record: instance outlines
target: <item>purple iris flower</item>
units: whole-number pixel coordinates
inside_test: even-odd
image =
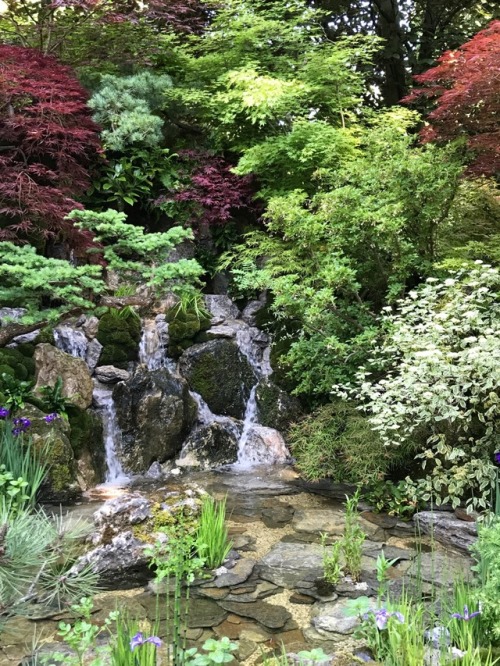
[[[391,617],[395,617],[400,623],[404,623],[404,615],[397,611],[389,611],[384,608],[382,608],[376,611],[372,611],[364,616],[365,620],[369,615],[373,614],[377,628],[381,631],[386,629],[388,621]]]
[[[500,465],[500,451],[496,451],[494,454],[494,460],[496,464]]]
[[[12,431],[15,437],[25,432],[31,426],[31,422],[28,418],[20,417],[22,418],[17,418],[13,420],[13,425],[15,426]]]
[[[10,412],[7,408],[3,407],[0,407],[0,419],[5,419],[9,417],[10,413]]]
[[[47,423],[50,423],[60,418],[59,414],[54,412],[45,416],[44,419]]]
[[[469,613],[468,607],[469,606],[465,605],[464,606],[463,614],[458,613],[454,613],[450,616],[453,618],[465,621],[468,621],[474,617],[480,615],[480,610],[476,611],[472,613]]]
[[[130,641],[130,648],[133,652],[135,648],[143,645],[147,643],[150,643],[154,645],[158,648],[161,647],[161,639],[155,636],[151,636],[147,638],[145,638],[142,632],[138,632]]]

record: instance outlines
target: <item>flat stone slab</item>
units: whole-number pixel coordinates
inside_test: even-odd
[[[227,618],[227,613],[219,604],[212,600],[208,599],[192,599],[189,605],[189,612],[187,618],[187,623],[189,628],[210,628],[219,624]]]
[[[333,507],[321,509],[302,509],[296,510],[292,522],[292,528],[298,533],[311,535],[315,538],[321,533],[326,533],[331,536],[342,536],[344,531],[345,523],[345,513],[342,507]],[[363,518],[360,513],[359,522],[361,527],[368,537],[373,540],[384,540],[385,533],[383,529],[378,525]]]
[[[444,545],[468,552],[470,547],[477,539],[477,526],[475,522],[457,519],[454,513],[440,511],[436,512],[430,511],[423,511],[416,514],[413,519],[419,530],[423,533],[429,535]]]
[[[319,603],[314,606],[312,613],[312,626],[319,632],[324,632],[343,635],[343,636],[352,634],[359,623],[359,617],[349,617],[345,615],[345,610],[350,601],[349,599],[340,599],[336,601],[324,603]],[[373,600],[374,608],[376,602]]]
[[[243,558],[237,562],[234,567],[217,577],[213,583],[217,588],[230,587],[243,583],[249,578],[253,571],[256,561],[252,559]]]
[[[322,547],[318,544],[304,544],[299,546],[295,543],[279,542],[256,564],[255,571],[259,577],[286,588],[293,588],[300,581],[306,577],[320,578],[323,574],[323,554]]]
[[[251,603],[242,603],[223,600],[218,603],[225,610],[240,616],[257,620],[262,625],[270,629],[279,629],[285,626],[288,620],[292,617],[290,612],[286,609],[280,606],[267,603],[263,601],[258,601]]]

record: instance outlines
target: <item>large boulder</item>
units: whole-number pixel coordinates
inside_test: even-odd
[[[54,386],[60,376],[63,384],[62,391],[63,396],[76,406],[85,409],[91,405],[92,399],[93,384],[89,369],[83,359],[74,357],[59,350],[47,343],[38,344],[34,353],[36,385],[34,390],[38,390],[43,386]]]
[[[191,389],[200,394],[211,410],[216,414],[231,416],[240,420],[244,417],[246,405],[252,388],[256,381],[254,373],[250,364],[234,342],[224,339],[219,339],[192,346],[181,356],[180,363],[181,374],[186,378]]]
[[[238,308],[232,300],[226,295],[210,294],[204,296],[205,305],[211,316],[213,325],[219,324],[226,320],[232,320],[240,317],[240,312]]]
[[[301,409],[299,401],[280,388],[267,377],[259,381],[256,391],[256,398],[258,413],[258,421],[261,425],[281,431],[286,431],[292,422],[296,421],[301,416]]]
[[[290,456],[284,440],[282,436],[277,430],[258,425],[252,425],[246,433],[242,436],[243,441],[240,452],[240,461],[244,463],[272,464],[289,462]]]
[[[120,456],[124,466],[129,471],[139,473],[144,472],[156,461],[162,462],[174,458],[179,452],[183,442],[189,432],[196,417],[196,405],[189,393],[187,383],[181,378],[172,374],[167,368],[151,371],[140,366],[129,380],[116,384],[113,390],[113,397],[116,407],[117,421],[122,433]]]
[[[176,463],[179,467],[188,467],[208,469],[234,463],[238,456],[238,443],[242,428],[230,418],[225,418],[199,427],[192,433],[183,445],[181,456]]]
[[[434,539],[444,545],[464,551],[470,552],[470,547],[477,539],[477,526],[476,522],[458,519],[453,513],[442,511],[423,511],[416,513],[413,519],[419,531],[424,534],[432,535]]]

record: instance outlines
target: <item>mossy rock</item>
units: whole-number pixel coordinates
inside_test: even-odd
[[[23,354],[19,348],[2,348],[0,351],[0,378],[2,373],[8,374],[20,381],[26,381],[34,378],[35,368],[34,360],[30,356]]]
[[[221,339],[190,347],[182,356],[180,360],[181,374],[186,378],[191,389],[199,393],[214,413],[234,417],[240,419],[244,417],[245,409],[252,387],[256,381],[254,373],[248,361],[240,351],[235,343],[229,340]]]
[[[273,382],[268,379],[261,379],[256,390],[256,399],[258,411],[258,423],[266,427],[273,428],[282,432],[286,432],[291,423],[298,420],[301,415],[301,408],[298,400],[284,391]]]
[[[193,308],[189,308],[185,310],[180,309],[178,305],[175,305],[166,312],[166,320],[169,324],[169,338],[174,342],[178,342],[187,339],[192,339],[201,331],[207,330],[211,324],[210,316],[206,316],[203,312],[198,312]]]
[[[34,341],[35,346],[41,343],[47,343],[52,345],[56,344],[55,343],[53,328],[48,326],[41,329],[38,335]]]
[[[35,347],[35,345],[31,343],[21,343],[23,344],[18,344],[16,348],[15,349],[26,359],[32,359],[34,353]]]
[[[105,448],[104,448],[102,420],[96,413],[90,410],[84,410],[71,405],[68,409],[68,418],[70,426],[69,438],[75,457],[78,461],[79,471],[79,478],[84,476],[85,486],[95,485],[105,480],[106,471]]]
[[[1,383],[1,377],[3,373],[12,377],[15,377],[15,372],[14,368],[8,365],[3,364],[1,365],[0,366],[0,385]]]
[[[138,316],[131,314],[127,316],[121,316],[117,311],[112,311],[104,314],[99,321],[99,325],[97,335],[97,340],[104,346],[101,352],[100,361],[100,365],[113,365],[120,368],[126,368],[128,362],[137,360],[139,343],[141,336],[141,323]]]
[[[31,423],[29,433],[35,450],[44,450],[44,458],[48,465],[48,472],[41,491],[42,499],[46,501],[66,501],[74,498],[79,495],[80,491],[76,481],[76,464],[69,438],[70,430],[69,422],[64,419],[58,419],[46,424],[43,411],[32,405],[26,405],[21,415],[30,419]]]

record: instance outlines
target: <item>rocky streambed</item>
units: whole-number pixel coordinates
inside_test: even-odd
[[[361,596],[375,597],[377,586],[375,571],[376,558],[383,549],[387,558],[396,560],[390,571],[392,592],[413,586],[417,579],[425,592],[451,585],[455,577],[469,577],[471,563],[466,548],[475,539],[475,525],[446,512],[420,514],[417,520],[408,523],[366,510],[360,513],[361,525],[367,536],[364,546],[363,573],[359,584],[345,578],[334,588],[323,581],[321,533],[327,533],[332,540],[342,535],[345,519],[342,501],[346,488],[304,487],[286,468],[248,474],[232,472],[190,474],[188,485],[176,480],[159,488],[116,490],[116,497],[107,501],[91,501],[71,508],[71,512],[94,522],[93,548],[85,561],[99,570],[103,590],[95,598],[94,621],[100,622],[117,606],[151,627],[156,614],[156,590],[143,548],[158,498],[163,497],[169,507],[196,501],[196,495],[204,490],[217,497],[227,496],[230,533],[234,546],[224,566],[195,582],[191,589],[187,636],[189,643],[200,645],[206,638],[227,636],[239,641],[238,660],[247,663],[258,660],[264,652],[285,645],[288,652],[320,647],[346,664],[355,663],[350,656],[363,648],[353,637],[357,620],[343,613],[349,599]],[[47,649],[53,649],[59,620],[69,617],[64,613],[53,613],[41,619],[19,618],[10,621],[1,637],[0,664],[16,664],[30,652],[34,633]],[[165,619],[164,603],[160,603],[160,618]]]

